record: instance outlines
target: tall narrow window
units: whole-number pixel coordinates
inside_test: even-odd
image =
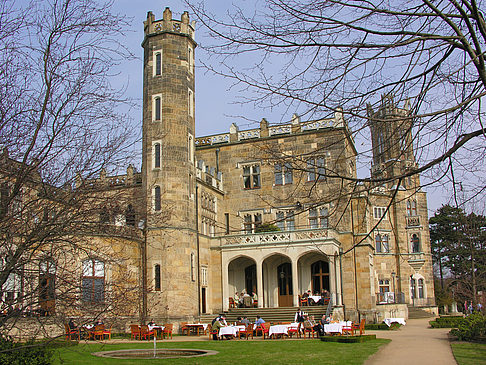
[[[188,136],[188,159],[191,164],[195,163],[194,162],[194,139],[191,133]]]
[[[317,229],[318,227],[318,223],[317,210],[316,208],[312,208],[310,209],[309,210],[309,228],[312,229]]]
[[[127,226],[135,226],[135,212],[132,205],[130,203],[127,207],[125,214],[125,222]]]
[[[278,163],[276,164],[275,165],[275,173],[274,171],[275,177],[275,185],[283,185],[282,165]]]
[[[382,251],[382,244],[381,235],[379,234],[378,233],[375,237],[375,246],[376,252],[381,253]]]
[[[328,209],[324,207],[320,207],[322,208],[319,208],[319,223],[320,228],[328,228]]]
[[[161,75],[162,73],[162,56],[161,52],[157,52],[156,54],[155,52],[155,75]]]
[[[188,89],[188,110],[189,116],[194,117],[194,99],[192,90]]]
[[[161,144],[157,142],[153,145],[154,163],[154,168],[160,168],[161,166]]]
[[[412,299],[416,298],[416,282],[414,278],[412,276],[410,280],[410,285],[411,295]]]
[[[152,120],[155,122],[160,122],[162,117],[162,96],[163,95],[159,94],[157,95],[153,95],[152,104]]]
[[[262,215],[259,213],[255,213],[253,214],[246,214],[244,217],[244,229],[245,233],[249,234],[254,233],[257,231],[259,226],[261,226],[262,222]]]
[[[412,253],[419,253],[420,251],[420,242],[419,238],[417,234],[412,234],[411,239],[411,249]]]
[[[307,181],[325,180],[326,178],[325,161],[324,157],[319,157],[319,158],[307,160]]]
[[[291,184],[293,183],[292,168],[291,164],[289,163],[285,163],[284,166],[284,183],[287,184]]]
[[[196,280],[195,261],[195,254],[193,253],[192,252],[190,257],[191,261],[190,263],[191,267],[191,280],[194,281]]]
[[[83,266],[82,289],[82,297],[83,301],[93,303],[100,303],[104,301],[105,270],[105,266],[104,262],[96,259],[88,259],[83,261],[82,266]]]
[[[375,244],[376,252],[381,253],[388,253],[389,251],[389,240],[388,235],[377,234],[375,237]]]
[[[154,210],[156,211],[160,211],[161,209],[161,190],[160,186],[155,186],[154,191]]]
[[[192,73],[193,73],[194,60],[192,47],[190,45],[188,48],[188,62],[189,72]]]
[[[418,298],[424,298],[424,279],[420,278],[419,280],[418,278]]]
[[[156,264],[154,268],[154,281],[155,291],[160,291],[161,289],[161,272],[160,268],[161,268],[159,264]]]
[[[287,230],[295,230],[295,216],[293,211],[287,211],[286,220],[286,226]]]

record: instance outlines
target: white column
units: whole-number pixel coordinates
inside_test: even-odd
[[[228,265],[223,255],[222,270],[222,287],[223,307],[223,311],[228,311],[229,307],[229,300],[228,279]]]
[[[299,288],[298,284],[299,280],[298,274],[297,261],[293,259],[292,259],[291,263],[292,271],[292,277],[293,297],[293,305],[295,306],[299,306],[298,296],[299,294]]]
[[[264,306],[264,302],[263,281],[263,272],[262,267],[263,263],[259,261],[256,265],[257,286],[258,304],[258,308],[263,308]]]
[[[336,305],[342,305],[341,281],[341,270],[339,258],[339,255],[335,255],[337,256],[334,256],[335,262],[335,269],[336,281],[337,287],[335,293],[335,301]]]

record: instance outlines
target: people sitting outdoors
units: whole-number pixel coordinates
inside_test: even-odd
[[[241,319],[241,323],[245,325],[245,327],[249,325],[250,323],[250,322],[246,316],[245,316]]]
[[[258,326],[262,325],[262,324],[266,322],[259,316],[257,316],[255,321],[255,325]]]
[[[319,333],[320,335],[321,333],[321,329],[319,325],[315,322],[314,317],[315,316],[307,316],[309,315],[305,316],[304,327],[304,329],[309,328],[310,328]]]
[[[70,331],[74,331],[77,330],[77,327],[73,319],[71,318],[69,321],[68,325],[70,330]]]
[[[256,293],[254,292],[252,292],[252,297],[251,295],[252,300],[252,304],[254,304],[258,302],[258,298]]]
[[[238,305],[240,300],[240,296],[239,296],[238,292],[235,292],[234,297],[234,301],[236,305]]]
[[[221,316],[219,316],[214,319],[213,319],[211,327],[211,332],[215,332],[217,333],[213,333],[213,340],[219,340],[219,332],[220,328],[224,326],[222,322],[221,321]]]

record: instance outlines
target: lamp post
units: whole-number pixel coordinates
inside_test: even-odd
[[[395,278],[396,274],[393,270],[391,274],[392,276],[393,292],[394,303],[396,303],[396,299],[395,286]]]

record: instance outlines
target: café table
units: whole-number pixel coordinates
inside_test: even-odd
[[[308,297],[308,298],[313,300],[314,304],[317,304],[320,299],[321,299],[321,296],[317,295],[312,295]]]
[[[230,335],[234,337],[236,337],[237,336],[240,329],[240,328],[244,328],[244,326],[228,326],[224,327],[221,327],[219,331],[219,336],[220,338],[225,335]]]
[[[193,324],[189,324],[185,325],[190,329],[190,331],[199,336],[200,334],[201,329],[203,333],[205,333],[207,328],[208,324],[196,323],[191,323]]]
[[[389,327],[390,327],[392,323],[398,323],[402,325],[406,325],[406,322],[404,318],[385,318],[383,322]]]
[[[342,334],[342,328],[344,327],[348,327],[352,325],[352,322],[350,321],[344,322],[346,321],[343,321],[339,322],[327,324],[324,325],[324,331],[325,333],[336,334]]]
[[[163,339],[163,331],[165,328],[164,326],[158,325],[148,325],[149,330],[155,330],[156,332],[156,338],[160,335],[161,339]]]

